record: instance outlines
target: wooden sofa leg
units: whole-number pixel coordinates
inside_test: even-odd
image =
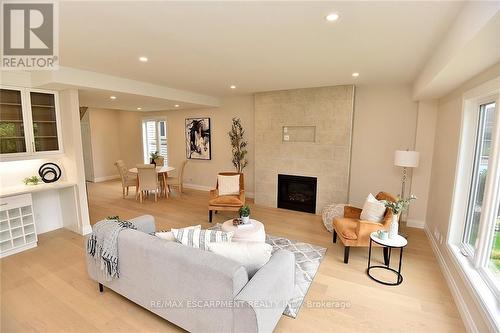
[[[349,254],[350,246],[345,246],[344,251],[344,263],[347,264],[349,259]]]
[[[389,266],[390,260],[389,252],[389,248],[388,247],[384,247],[383,250],[384,260],[384,264],[387,266]]]
[[[212,210],[209,210],[209,222],[212,223]]]
[[[103,293],[104,292],[104,288],[102,284],[100,282],[99,285],[99,292]]]
[[[337,234],[336,230],[333,230],[333,243],[336,243],[337,239]]]

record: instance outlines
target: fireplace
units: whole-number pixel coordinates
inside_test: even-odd
[[[316,200],[317,178],[313,177],[308,177],[289,175],[278,174],[278,208],[282,208],[299,211],[312,213],[316,213]]]

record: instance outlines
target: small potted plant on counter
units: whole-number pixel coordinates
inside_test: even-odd
[[[240,217],[242,221],[243,224],[248,224],[250,219],[250,207],[247,205],[243,205],[239,210]]]

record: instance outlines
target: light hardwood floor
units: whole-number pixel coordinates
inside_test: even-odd
[[[461,332],[465,330],[451,295],[433,254],[423,230],[408,228],[409,244],[404,254],[403,263],[404,282],[400,286],[394,287],[379,285],[366,276],[367,252],[366,248],[352,249],[348,266],[343,263],[343,249],[341,244],[332,244],[331,235],[323,227],[320,216],[252,205],[252,217],[264,222],[268,234],[279,235],[323,246],[328,249],[325,257],[306,297],[306,302],[323,301],[346,301],[350,306],[344,309],[318,308],[303,306],[296,320],[283,316],[275,332]],[[111,291],[99,294],[96,283],[88,278],[84,263],[84,246],[82,236],[63,229],[40,235],[38,248],[5,258],[0,261],[1,277],[0,299],[1,303],[1,332],[43,331],[48,332],[156,332],[181,331],[177,327]],[[126,199],[121,199],[121,186],[115,181],[94,184],[89,184],[89,203],[92,224],[108,215],[118,215],[125,219],[147,213],[155,216],[158,229],[200,224],[204,227],[210,226],[207,220],[207,193],[186,189],[182,197],[161,198],[157,204],[151,198],[142,204],[135,201],[132,194]],[[233,216],[229,213],[214,215],[214,223],[221,222]],[[381,249],[376,254],[381,261]]]

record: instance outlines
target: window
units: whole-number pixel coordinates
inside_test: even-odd
[[[476,103],[474,107],[477,113],[472,119],[475,119],[474,144],[472,153],[469,159],[472,163],[465,221],[462,238],[462,247],[468,255],[473,265],[494,292],[500,295],[500,213],[499,209],[500,199],[500,125],[496,97],[491,97],[490,100]]]
[[[150,163],[150,157],[152,153],[158,152],[160,156],[164,158],[164,165],[168,165],[167,155],[168,157],[167,148],[167,129],[166,120],[161,120],[149,119],[147,120],[143,120],[142,126],[143,132],[143,143],[144,159],[144,163]]]

